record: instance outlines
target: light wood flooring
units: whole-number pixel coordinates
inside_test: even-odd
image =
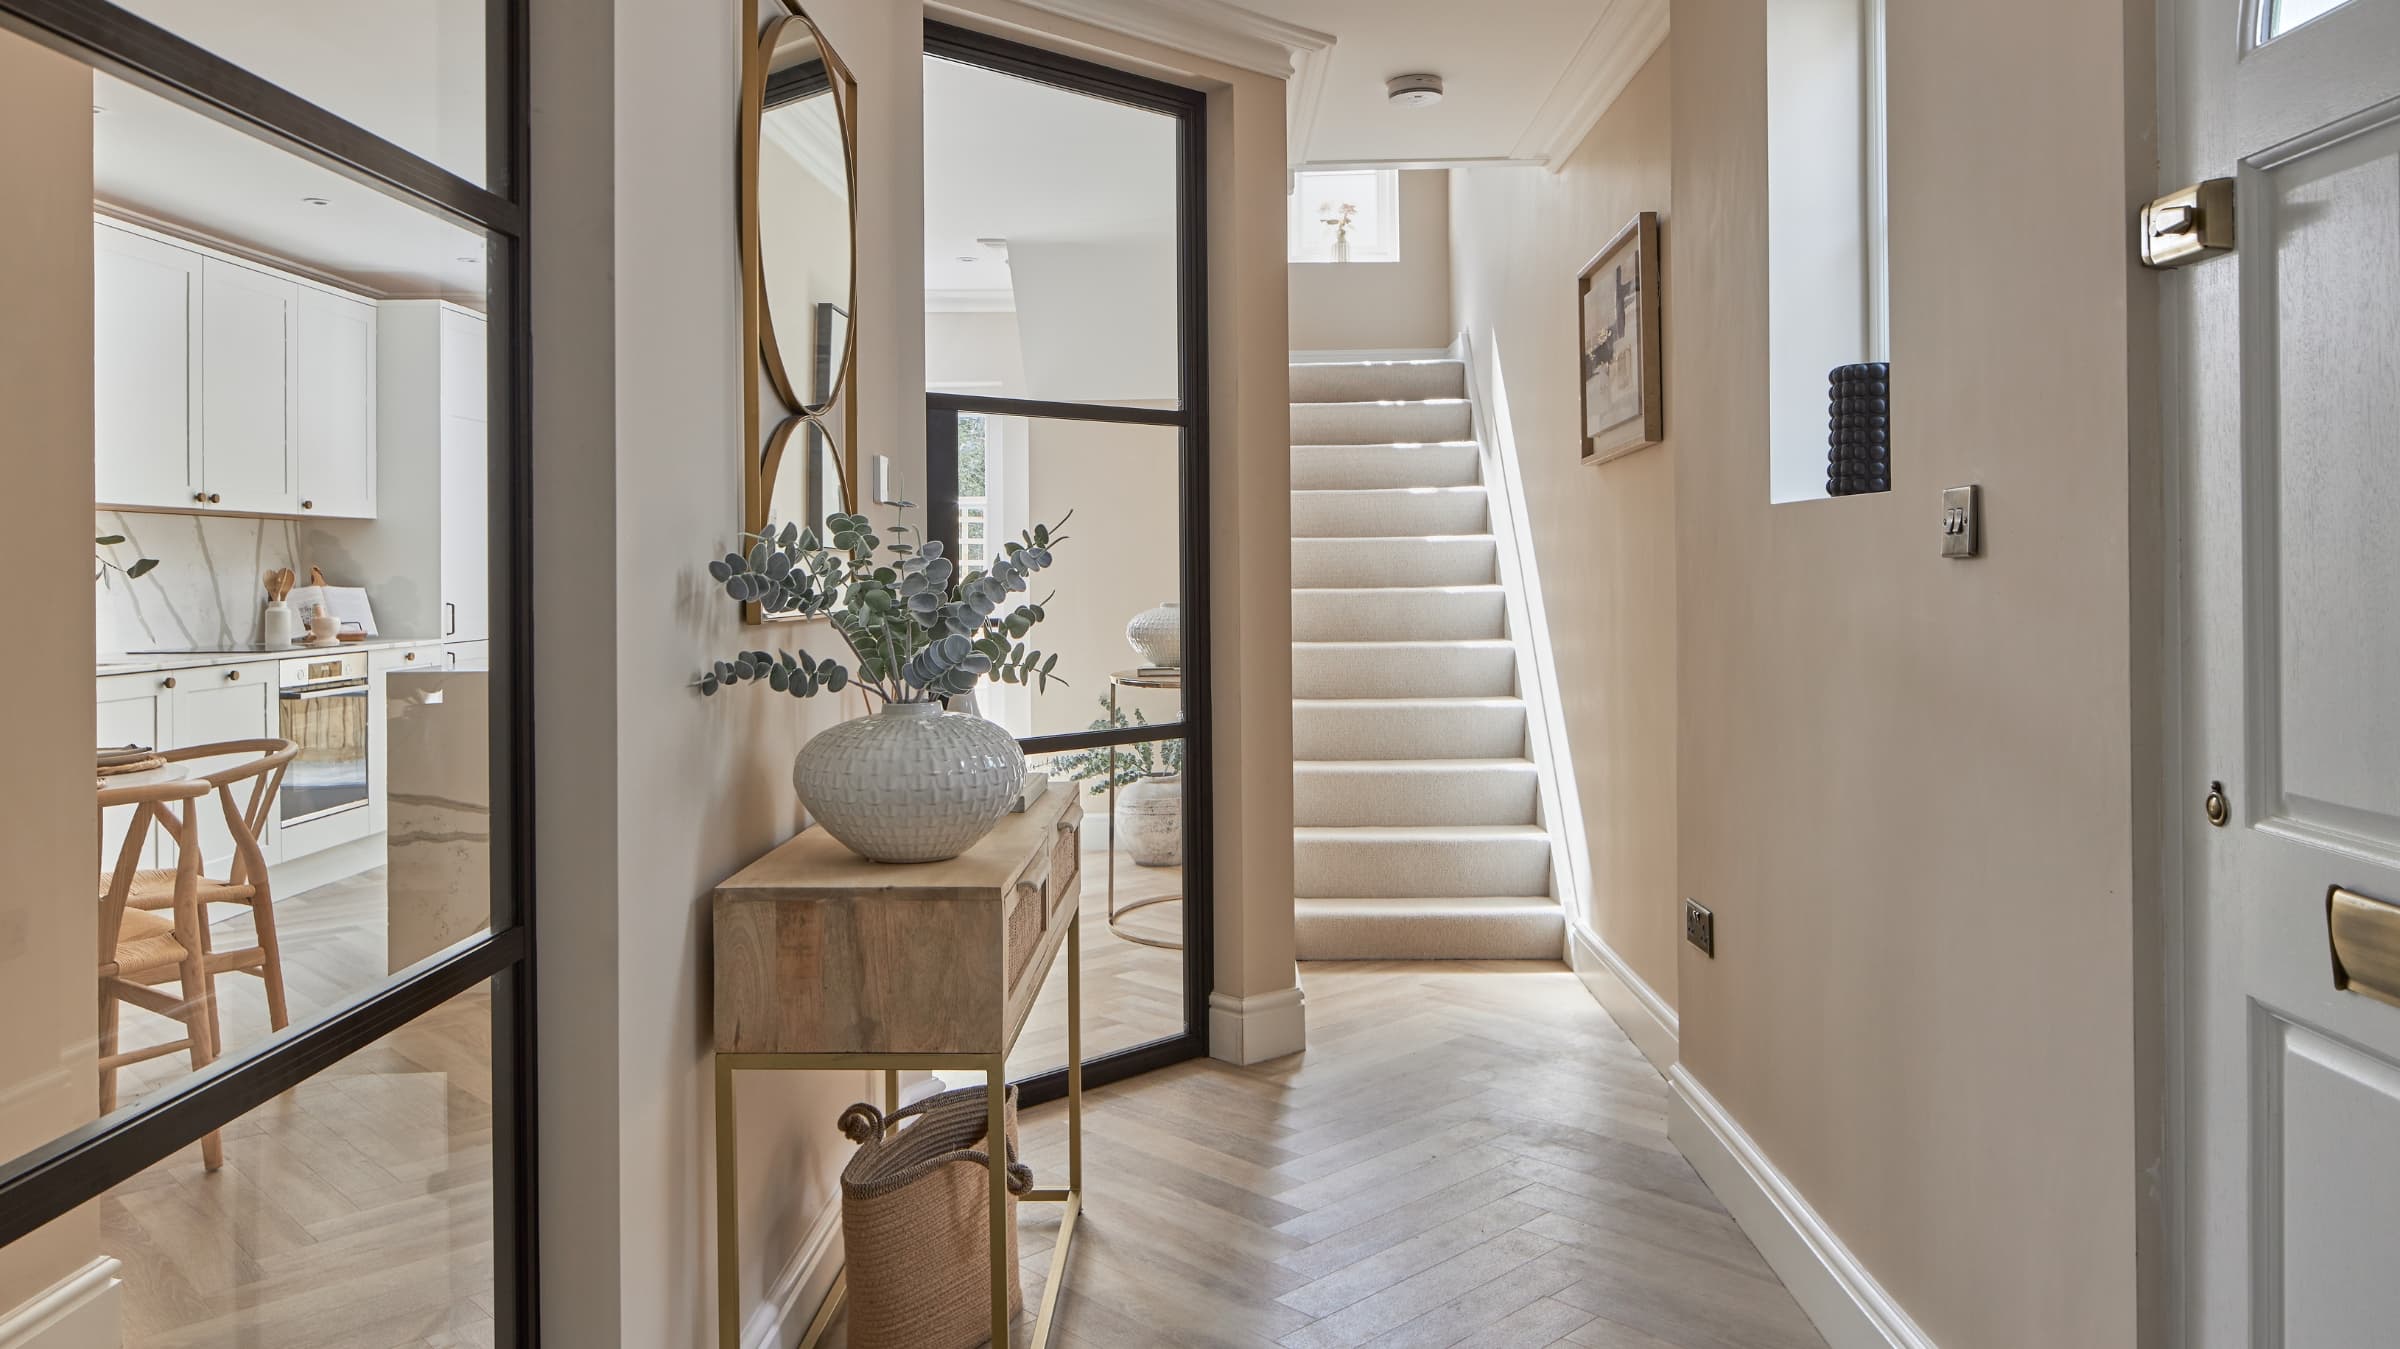
[[[1083,1044],[1086,1058],[1180,1034],[1185,1026],[1183,953],[1128,941],[1107,929],[1106,845],[1103,825],[1087,827],[1086,838],[1100,844],[1083,850],[1081,900],[1084,991]],[[1045,982],[1009,1062],[1011,1078],[1019,1078],[1066,1063],[1066,980],[1063,954]],[[1119,905],[1150,897],[1181,893],[1183,869],[1138,867],[1120,850],[1115,873]],[[1128,913],[1122,926],[1128,931],[1156,938],[1181,940],[1182,905],[1161,904]]]
[[[1086,1118],[1088,1214],[1079,1228],[1054,1345],[1091,1349],[1161,1346],[1322,1349],[1350,1346],[1580,1346],[1584,1349],[1823,1349],[1821,1338],[1739,1229],[1666,1138],[1666,1085],[1568,971],[1553,963],[1305,964],[1310,1047],[1304,1054],[1242,1070],[1203,1059],[1092,1093]],[[1045,1184],[1064,1172],[1064,1107],[1046,1106],[1025,1116],[1026,1151]],[[1027,1299],[1037,1297],[1056,1223],[1054,1206],[1021,1208]]]

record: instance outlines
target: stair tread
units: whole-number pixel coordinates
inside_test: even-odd
[[[1447,824],[1429,825],[1393,825],[1295,826],[1295,836],[1304,839],[1451,839],[1460,841],[1479,839],[1523,839],[1547,841],[1549,834],[1544,826],[1533,824]]]
[[[1459,496],[1486,494],[1487,488],[1481,484],[1437,485],[1382,487],[1302,488],[1288,489],[1295,495],[1347,495],[1360,496],[1431,495],[1435,494]]]
[[[1455,440],[1415,441],[1339,442],[1296,442],[1290,447],[1295,451],[1329,451],[1425,449],[1449,449],[1458,450],[1478,448],[1478,442],[1471,439]]]
[[[1397,638],[1347,639],[1316,639],[1294,640],[1293,648],[1462,648],[1489,650],[1513,648],[1512,640],[1504,637],[1481,638]]]
[[[1447,585],[1417,585],[1365,587],[1357,586],[1293,586],[1293,595],[1369,593],[1389,595],[1413,592],[1423,594],[1489,595],[1505,593],[1505,587],[1498,583],[1463,583]]]
[[[1317,706],[1351,706],[1389,711],[1401,706],[1454,707],[1521,707],[1525,701],[1520,697],[1511,695],[1459,695],[1455,696],[1407,696],[1387,698],[1337,697],[1317,698],[1295,698],[1293,702]]]
[[[1381,760],[1295,760],[1295,768],[1313,771],[1370,773],[1374,772],[1439,771],[1443,772],[1500,770],[1529,773],[1535,771],[1535,762],[1525,758],[1477,758],[1431,759],[1412,758]],[[1394,700],[1373,700],[1381,703]]]
[[[1306,400],[1294,400],[1291,405],[1296,408],[1325,407],[1406,406],[1464,406],[1468,401],[1465,397],[1452,396],[1448,397],[1426,398]]]
[[[1346,907],[1389,906],[1396,909],[1422,910],[1449,907],[1476,909],[1486,909],[1504,907],[1563,911],[1555,896],[1476,895],[1472,896],[1294,896],[1297,906],[1341,906]]]

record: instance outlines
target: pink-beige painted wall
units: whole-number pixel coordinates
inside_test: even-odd
[[[93,402],[90,68],[0,32],[0,211],[0,279],[11,301],[0,312],[0,397],[11,519],[0,535],[0,568],[17,587],[15,627],[28,641],[0,669],[0,742],[7,745],[7,771],[0,774],[0,855],[9,858],[9,884],[0,893],[0,1158],[12,1158],[95,1118],[95,913],[89,903],[99,827],[90,799],[65,789],[81,783],[97,729],[86,655],[93,645],[85,528],[92,497]],[[0,1250],[0,1316],[99,1256],[97,1220],[86,1207]]]
[[[1894,469],[1890,494],[1770,506],[1767,426],[1765,0],[1680,0],[1673,15],[1670,377],[1695,394],[1676,401],[1679,887],[1716,909],[1716,959],[1680,947],[1681,1059],[1936,1343],[1952,1349],[2135,1344],[2151,1337],[2157,1103],[2147,1064],[2160,1012],[2145,743],[2158,691],[2156,446],[2151,296],[2129,253],[2131,206],[2153,177],[2148,3],[1891,6],[1888,29]],[[1983,484],[1987,553],[1964,563],[1938,557],[1941,488]],[[2024,210],[1960,211],[1968,201],[2022,203]]]
[[[1678,944],[1676,757],[1676,459],[1682,412],[1694,397],[1670,350],[1664,369],[1667,440],[1597,466],[1581,463],[1576,278],[1586,262],[1643,209],[1661,213],[1667,313],[1674,314],[1677,280],[1670,164],[1670,54],[1663,48],[1652,56],[1557,172],[1536,168],[1481,168],[1451,173],[1452,304],[1491,401],[1505,403],[1511,435],[1496,451],[1511,456],[1522,490],[1560,701],[1566,753],[1555,757],[1556,770],[1571,778],[1581,831],[1567,831],[1575,862],[1576,892],[1566,896],[1572,918],[1618,955],[1671,1007],[1676,1000]]]
[[[1403,170],[1398,173],[1401,254],[1396,262],[1289,263],[1290,344],[1294,351],[1446,348],[1453,337],[1449,170]]]

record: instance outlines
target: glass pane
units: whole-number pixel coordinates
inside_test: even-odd
[[[2316,19],[2349,2],[2349,0],[2267,0],[2263,39],[2269,41]]]
[[[1171,724],[1180,719],[1180,430],[1172,428],[968,414],[959,416],[959,550],[965,558],[984,559],[1039,526],[1065,524],[1050,567],[1033,576],[1024,598],[1043,604],[1046,617],[1023,638],[1028,646],[1059,657],[1047,690],[989,681],[978,692],[979,710],[1020,737],[1134,725]]]
[[[1398,173],[1394,170],[1339,170],[1298,173],[1289,196],[1291,262],[1392,262],[1400,260],[1400,224],[1398,216]]]
[[[942,59],[927,58],[925,99],[926,290],[929,387],[1029,399],[1167,408],[1178,405],[1177,130],[1170,117]]]
[[[420,0],[403,4],[293,0],[118,0],[127,10],[471,182],[486,183],[486,0]],[[190,172],[201,177],[207,166],[195,162]]]
[[[1115,792],[1110,792],[1109,750],[1043,757],[1033,764],[1059,779],[1072,779],[1085,796],[1081,882],[1083,973],[1083,1048],[1087,1059],[1183,1033],[1185,1025],[1183,966],[1182,745],[1175,739],[1115,748]],[[1066,979],[1063,959],[1043,987],[1010,1061],[1010,1076],[1019,1079],[1066,1062]]]
[[[60,460],[90,468],[12,483],[20,530],[40,545],[9,553],[28,588],[53,596],[22,615],[30,640],[4,676],[0,840],[20,881],[0,897],[0,1157],[14,1157],[108,1112],[157,1102],[219,1056],[252,1053],[491,926],[492,787],[486,569],[493,532],[483,237],[89,66],[0,34],[0,84],[16,134],[0,145],[9,190],[7,351],[25,354],[5,402]],[[89,629],[72,569],[88,509],[94,550]],[[49,554],[65,586],[37,580]]]
[[[221,1131],[222,1166],[210,1171],[202,1144],[181,1148],[74,1213],[15,1243],[7,1255],[54,1278],[114,1259],[124,1349],[263,1349],[269,1346],[470,1346],[495,1344],[492,1117],[489,988],[468,992],[259,1107]]]

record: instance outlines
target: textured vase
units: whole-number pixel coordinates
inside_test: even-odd
[[[972,847],[1003,818],[1025,779],[1024,757],[1008,731],[983,718],[944,711],[937,703],[886,703],[876,714],[839,723],[809,740],[796,757],[792,781],[805,808],[834,838],[864,858],[886,863],[921,863],[949,859]]]
[[[1182,786],[1179,774],[1144,777],[1120,790],[1115,809],[1116,833],[1136,865],[1148,867],[1180,866],[1182,861]]]
[[[1128,623],[1127,636],[1130,644],[1148,666],[1180,668],[1182,654],[1180,605],[1170,601],[1137,615]]]

